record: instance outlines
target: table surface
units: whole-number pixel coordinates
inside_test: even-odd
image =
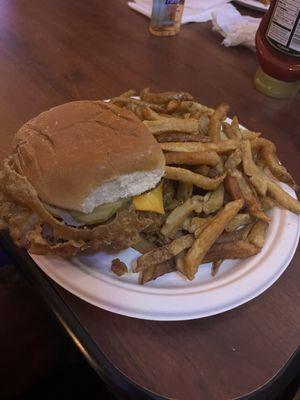
[[[225,101],[231,105],[230,115],[238,115],[241,123],[251,129],[260,131],[277,144],[279,157],[300,182],[299,155],[300,97],[283,101],[268,98],[258,93],[253,86],[253,77],[257,67],[255,54],[244,47],[227,48],[221,45],[222,38],[211,29],[210,23],[184,25],[179,36],[170,38],[156,38],[148,34],[148,19],[128,8],[124,0],[25,0],[1,0],[0,8],[0,157],[4,158],[9,153],[12,135],[24,122],[44,110],[69,100],[109,98],[131,88],[138,90],[149,85],[154,90],[183,90],[191,92],[198,100],[211,107]],[[11,247],[16,258],[32,276],[38,288],[48,285],[44,295],[78,345],[94,363],[94,367],[108,380],[117,374],[117,380],[132,386],[138,394],[138,386],[162,396],[180,399],[214,399],[218,400],[238,398],[254,392],[249,398],[258,398],[259,388],[273,378],[283,367],[295,352],[300,342],[300,330],[299,251],[295,256],[286,272],[271,288],[254,300],[236,309],[217,316],[185,322],[150,322],[124,317],[101,310],[75,297],[49,280],[41,272],[36,280],[29,263],[24,261],[25,254]],[[103,355],[103,365],[98,359],[93,352]],[[67,323],[72,320],[74,324],[73,331]]]

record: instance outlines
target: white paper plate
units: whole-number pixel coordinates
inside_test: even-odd
[[[266,5],[257,0],[234,0],[234,2],[242,6],[244,6],[248,8],[264,12],[268,10],[269,9],[269,5]]]
[[[137,274],[129,273],[120,278],[113,274],[110,270],[111,259],[118,257],[130,266],[139,254],[131,248],[120,252],[99,252],[94,255],[81,255],[74,258],[70,261],[53,256],[43,256],[31,255],[34,260],[46,274],[63,287],[82,299],[103,309],[124,315],[143,319],[158,320],[183,320],[199,318],[214,315],[236,307],[258,296],[275,282],[288,266],[296,250],[299,238],[299,217],[287,211],[276,208],[270,214],[272,218],[268,231],[265,245],[262,251],[257,255],[245,260],[229,260],[223,263],[216,277],[212,278],[210,274],[210,264],[202,265],[193,281],[187,281],[180,274],[173,272],[143,286],[139,285],[137,281]],[[284,185],[284,189],[293,194],[291,189]]]

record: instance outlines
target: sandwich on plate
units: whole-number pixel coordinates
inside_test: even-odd
[[[0,229],[8,229],[12,238],[17,245],[37,254],[53,254],[69,257],[83,250],[90,249],[96,250],[105,245],[118,249],[127,248],[137,241],[141,232],[161,225],[164,211],[163,206],[162,179],[165,168],[165,160],[160,146],[153,136],[138,118],[130,111],[102,101],[76,101],[57,106],[39,115],[23,125],[15,136],[12,155],[5,160],[3,169],[0,174],[1,193],[0,202]]]

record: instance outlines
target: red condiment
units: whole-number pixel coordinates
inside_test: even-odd
[[[300,0],[273,0],[268,11],[263,18],[256,35],[256,51],[261,70],[259,69],[255,78],[255,84],[258,89],[265,93],[275,97],[285,98],[294,95],[300,87]]]

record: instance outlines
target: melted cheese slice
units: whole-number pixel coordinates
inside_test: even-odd
[[[144,194],[139,195],[133,197],[133,203],[136,209],[136,210],[143,211],[149,211],[164,214],[163,197],[163,183],[162,183],[154,189]]]

